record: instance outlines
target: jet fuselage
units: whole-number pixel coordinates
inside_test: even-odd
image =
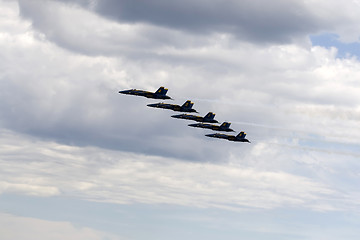
[[[183,112],[198,112],[195,109],[182,106],[174,104],[160,103],[157,103],[153,104],[148,104],[147,106],[156,108],[169,109],[174,111]]]
[[[247,135],[243,132],[242,132],[237,135],[238,136],[223,134],[218,133],[214,134],[208,134],[204,136],[215,138],[223,139],[227,139],[228,141],[241,142],[246,142],[250,143],[250,141],[244,137]]]
[[[178,115],[174,115],[170,117],[181,119],[192,120],[198,122],[216,123],[218,123],[218,121],[210,118],[193,115],[187,114],[182,114]]]
[[[189,124],[188,126],[200,128],[204,128],[209,129],[216,131],[235,132],[234,131],[234,130],[230,128],[229,127],[230,124],[224,124],[224,123],[221,125],[220,126],[211,124],[198,123],[196,124]]]
[[[172,98],[166,95],[168,89],[163,88],[165,87],[161,87],[155,92],[151,92],[142,90],[134,89],[119,91],[119,93],[124,94],[130,95],[141,96],[148,98],[157,99],[161,99],[165,100],[168,99],[172,99]]]

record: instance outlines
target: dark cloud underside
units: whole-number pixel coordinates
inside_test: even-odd
[[[145,23],[202,34],[216,32],[232,33],[241,39],[262,43],[267,42],[278,42],[282,43],[291,41],[295,37],[308,34],[317,30],[320,24],[314,15],[308,10],[303,2],[291,0],[253,1],[248,0],[238,1],[231,0],[225,1],[216,0],[212,1],[201,0],[197,1],[188,0],[182,1],[177,1],[155,0],[151,1],[141,0],[137,1],[127,0],[104,0],[92,5],[97,13],[106,17],[123,22],[139,23]],[[75,0],[78,4],[90,6],[89,1]]]

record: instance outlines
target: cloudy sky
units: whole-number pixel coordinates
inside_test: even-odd
[[[71,240],[226,239],[270,240],[293,239],[317,240],[360,239],[360,26],[360,1],[316,0],[186,0],[180,1],[158,0],[0,0],[0,237],[5,240],[30,240],[67,239]],[[177,105],[191,99],[201,116],[212,110],[219,122],[230,121],[235,132],[245,131],[251,143],[238,143],[204,137],[210,130],[188,128],[189,121],[170,118],[174,111],[149,108],[145,105],[159,101],[133,96],[119,95],[117,91],[134,88],[154,91],[164,85]]]

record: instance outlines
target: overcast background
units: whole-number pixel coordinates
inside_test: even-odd
[[[314,0],[303,1],[287,0],[200,0],[196,1],[140,0],[58,0],[0,0],[0,237],[5,240],[26,239],[46,240],[51,239],[101,240],[136,239],[299,239],[359,239],[360,201],[360,61],[360,1]],[[133,96],[121,95],[117,91],[134,88],[153,91],[164,85],[177,105],[191,99],[201,116],[213,110],[219,122],[230,121],[235,132],[245,131],[251,143],[238,143],[204,137],[212,131],[187,127],[190,121],[170,118],[175,112],[168,110],[148,108],[147,104],[160,101]]]

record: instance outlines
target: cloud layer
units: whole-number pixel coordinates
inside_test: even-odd
[[[2,3],[0,48],[1,52],[0,122],[4,132],[3,169],[2,191],[47,196],[62,194],[93,200],[127,203],[135,202],[180,204],[206,207],[239,208],[243,207],[270,208],[285,206],[299,206],[319,210],[344,209],[347,201],[355,204],[357,192],[353,190],[352,180],[358,179],[358,166],[355,160],[359,156],[360,88],[357,80],[360,74],[360,62],[355,58],[337,59],[335,48],[313,47],[297,34],[306,36],[317,24],[304,22],[302,27],[291,28],[301,22],[303,16],[312,16],[305,5],[292,2],[275,1],[273,7],[259,12],[253,2],[243,1],[253,15],[272,20],[249,23],[233,13],[241,7],[235,2],[219,7],[225,11],[232,7],[230,14],[211,21],[219,2],[215,1],[204,9],[194,8],[193,3],[187,2],[179,10],[182,16],[193,10],[203,22],[187,19],[197,23],[188,28],[184,18],[157,25],[170,16],[157,14],[165,8],[174,11],[166,2],[156,1],[148,15],[139,14],[139,6],[120,1],[128,15],[114,16],[107,4],[112,3],[116,10],[119,4],[108,1],[92,3],[91,8],[81,8],[90,2],[82,1],[80,5],[66,4],[56,1],[19,1],[19,5],[7,1]],[[194,100],[196,108],[204,115],[209,111],[214,111],[219,121],[231,121],[236,131],[245,130],[253,143],[245,145],[204,138],[206,131],[188,128],[186,121],[171,119],[170,112],[145,107],[151,100],[116,94],[119,89],[135,88],[155,90],[161,85],[168,87],[170,95],[180,104],[188,99]],[[276,37],[263,31],[266,26],[270,30],[295,10],[301,13],[278,29]],[[288,6],[290,11],[281,11],[284,15],[272,14]],[[346,194],[333,202],[340,195],[340,189],[346,189]],[[13,138],[17,133],[26,135],[20,139]],[[38,140],[34,145],[29,142],[28,137]],[[22,162],[31,162],[24,170]],[[320,11],[317,18],[324,18]],[[23,147],[17,145],[23,140]]]
[[[258,43],[289,43],[306,37],[310,34],[315,34],[323,32],[337,32],[343,41],[358,41],[359,35],[356,23],[359,19],[360,5],[358,1],[349,1],[343,4],[336,1],[307,1],[303,2],[278,0],[266,1],[261,0],[253,1],[235,1],[231,0],[223,1],[184,1],[180,3],[175,3],[161,0],[151,1],[139,1],[135,2],[126,0],[117,1],[111,0],[98,1],[94,0],[68,0],[60,2],[66,2],[72,5],[77,4],[104,17],[120,22],[131,24],[144,24],[182,31],[197,35],[216,33],[225,33],[233,35],[240,39]],[[31,16],[31,6],[37,5],[36,1],[19,1],[25,15]]]
[[[45,214],[33,214],[30,219],[15,215],[27,214],[13,204],[14,212],[0,214],[0,221],[8,227],[0,234],[12,239],[24,238],[20,227],[33,237],[40,232],[47,238],[57,238],[54,232],[68,239],[120,239],[123,233],[114,225],[106,224],[116,219],[130,225],[126,233],[138,239],[165,223],[169,235],[194,228],[193,223],[198,221],[197,238],[210,235],[215,238],[225,233],[237,240],[239,233],[231,236],[233,228],[257,238],[289,239],[293,236],[318,239],[323,237],[323,229],[332,228],[325,236],[347,239],[357,239],[345,232],[357,233],[356,220],[347,221],[348,212],[358,218],[359,198],[360,116],[360,61],[351,54],[339,59],[336,47],[312,46],[308,36],[312,34],[334,33],[344,42],[358,42],[359,5],[357,1],[283,1],[185,1],[171,4],[167,1],[88,0],[46,1],[27,0],[11,1],[0,0],[0,130],[0,194],[24,198],[30,209],[33,203],[25,198],[46,200],[50,209],[59,202],[79,202],[92,204],[70,217],[64,212],[60,223],[41,219]],[[247,132],[251,144],[234,143],[223,140],[206,138],[207,130],[188,128],[189,121],[170,118],[175,112],[145,107],[156,100],[117,94],[119,90],[134,88],[154,91],[160,86],[166,86],[177,105],[192,99],[201,116],[212,110],[219,121],[231,121],[233,130]],[[101,201],[114,216],[105,221],[107,213],[91,213],[100,220],[89,224],[86,213]],[[165,210],[166,216],[139,212],[138,205]],[[157,218],[146,231],[138,234],[138,227],[147,224]],[[120,234],[118,236],[109,235],[80,225]],[[128,216],[118,219],[118,211],[122,206]],[[174,209],[187,211],[195,214],[174,214]],[[321,231],[312,225],[321,221]],[[219,212],[224,221],[218,219]]]
[[[357,207],[354,188],[344,188],[340,185],[327,178],[329,174],[335,175],[352,174],[352,178],[358,178],[358,173],[347,168],[340,169],[335,167],[340,164],[336,158],[326,153],[315,152],[310,155],[313,160],[309,161],[309,154],[302,154],[290,159],[284,155],[282,148],[275,145],[257,144],[247,156],[241,159],[237,156],[232,156],[230,163],[221,164],[207,163],[190,163],[173,159],[118,152],[89,147],[73,147],[31,139],[8,132],[2,132],[1,167],[0,193],[13,193],[37,196],[63,196],[87,200],[125,204],[134,203],[184,205],[182,206],[213,207],[227,209],[259,208],[264,209],[299,207],[321,211],[330,210],[351,209]],[[274,158],[271,163],[264,163],[263,154]],[[341,158],[354,163],[356,158],[349,156]],[[275,170],[280,167],[289,169],[286,171]],[[322,159],[328,155],[326,162]],[[340,191],[346,194],[341,196]]]

